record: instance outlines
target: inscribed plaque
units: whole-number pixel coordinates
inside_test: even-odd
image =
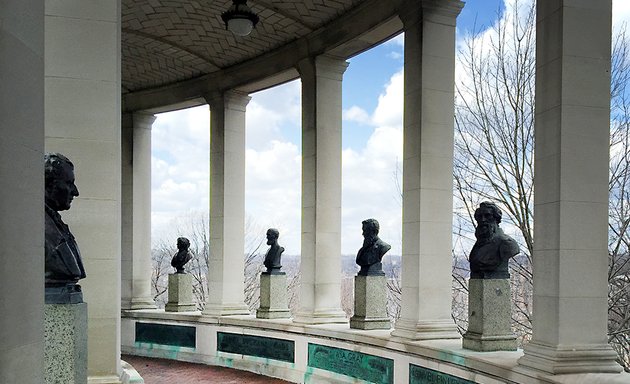
[[[228,333],[221,332],[217,332],[217,347],[218,351],[266,358],[294,363],[294,342],[291,340],[287,340],[258,336]]]
[[[393,383],[393,359],[384,358],[354,351],[338,348],[308,343],[308,366],[333,372],[349,376],[374,383],[385,384]]]
[[[437,371],[422,367],[410,364],[409,369],[409,383],[412,384],[474,384],[474,382],[461,378]]]

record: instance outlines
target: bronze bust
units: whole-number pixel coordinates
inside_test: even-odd
[[[268,269],[262,273],[267,274],[285,274],[279,270],[282,268],[281,262],[281,255],[285,249],[278,244],[279,231],[274,228],[269,228],[266,233],[267,243],[270,247],[266,253],[263,265]]]
[[[362,222],[362,233],[364,237],[363,245],[358,252],[356,259],[356,262],[361,268],[357,275],[363,276],[372,275],[384,275],[382,268],[382,257],[391,249],[390,245],[382,241],[378,236],[380,226],[376,219],[367,219]]]
[[[58,153],[46,153],[44,160],[45,182],[45,273],[46,303],[73,303],[82,302],[82,295],[80,287],[77,282],[86,276],[79,249],[75,239],[68,227],[63,221],[58,211],[69,210],[74,197],[79,196],[79,192],[75,184],[74,167],[71,161],[63,155]]]
[[[176,273],[180,274],[184,274],[186,273],[184,268],[185,264],[189,262],[193,257],[189,250],[190,242],[187,238],[183,237],[179,237],[177,240],[177,245],[178,251],[173,257],[171,261],[171,266],[176,269]]]
[[[474,217],[477,222],[475,233],[477,240],[472,249],[469,256],[471,275],[471,279],[505,279],[510,277],[508,269],[508,260],[520,252],[519,247],[515,240],[504,234],[499,225],[503,214],[496,204],[489,202],[482,202],[475,212]]]

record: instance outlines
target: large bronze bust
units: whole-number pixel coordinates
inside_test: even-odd
[[[281,256],[285,249],[278,244],[279,231],[274,228],[269,228],[266,233],[267,243],[270,247],[267,252],[263,264],[267,268],[264,274],[285,274],[279,270],[282,268],[281,261]]]
[[[382,241],[378,236],[380,226],[376,219],[367,219],[362,222],[362,233],[364,237],[364,242],[357,255],[356,262],[361,268],[358,275],[362,276],[373,275],[384,275],[382,268],[382,257],[391,249],[390,245]]]
[[[86,276],[79,249],[75,239],[68,227],[63,221],[58,211],[69,210],[74,197],[79,196],[79,192],[75,184],[74,167],[71,161],[63,155],[56,153],[46,153],[44,159],[45,181],[45,271],[46,303],[82,302],[82,296],[80,288],[76,283]]]
[[[508,263],[509,259],[517,255],[520,251],[519,247],[515,240],[504,234],[499,225],[502,218],[502,213],[496,204],[489,202],[482,202],[475,212],[474,217],[477,222],[475,234],[477,240],[471,251],[469,259],[472,279],[502,279],[509,278]]]

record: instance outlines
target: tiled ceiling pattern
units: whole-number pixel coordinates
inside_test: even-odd
[[[248,0],[247,5],[260,16],[260,21],[250,36],[238,37],[226,30],[220,15],[232,5],[232,0],[122,0],[122,85],[124,93],[151,88],[197,77],[258,56],[308,34],[350,10],[364,0]]]

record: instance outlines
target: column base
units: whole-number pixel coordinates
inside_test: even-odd
[[[213,304],[207,303],[205,308],[202,312],[202,316],[217,318],[218,317],[228,316],[247,315],[251,314],[248,307],[245,303],[221,304]]]
[[[120,381],[124,384],[144,384],[144,380],[134,367],[125,361],[121,360],[121,364],[122,372]]]
[[[395,329],[390,333],[394,337],[398,337],[411,340],[425,340],[448,339],[461,339],[461,336],[456,325],[452,319],[446,320],[422,321],[415,322],[404,319],[399,319],[395,325]]]
[[[118,376],[112,375],[106,375],[102,376],[90,376],[87,381],[88,384],[127,384],[122,381]],[[131,382],[129,383],[134,383],[135,384],[135,382]]]
[[[550,374],[608,373],[618,373],[622,372],[622,368],[616,361],[618,355],[609,344],[593,345],[577,345],[549,346],[537,343],[534,341],[524,345],[524,355],[518,361],[519,366],[515,370],[535,370]]]
[[[157,309],[155,302],[152,297],[141,297],[139,298],[132,298],[131,300],[121,303],[121,309],[126,310],[130,310],[153,309]]]
[[[304,311],[300,311],[294,315],[293,322],[299,324],[305,324],[309,325],[320,324],[343,323],[348,323],[348,320],[344,311],[340,309],[332,309],[326,310],[322,309],[317,311],[310,312]]]
[[[87,322],[87,304],[83,303],[76,304],[44,304],[44,373],[45,383],[87,384],[87,341],[88,337]]]

